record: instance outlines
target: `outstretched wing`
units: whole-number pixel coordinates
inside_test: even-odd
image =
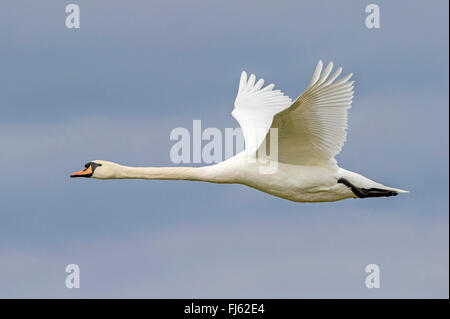
[[[243,70],[240,80],[238,93],[234,105],[235,107],[232,113],[233,117],[239,122],[245,139],[245,149],[257,149],[265,138],[273,120],[274,115],[289,107],[292,103],[291,99],[283,94],[280,90],[273,90],[275,84],[270,84],[263,88],[264,80],[260,78],[256,83],[256,78],[253,73],[247,79],[247,73]]]
[[[337,77],[341,74],[343,68],[339,68],[330,76],[333,66],[331,61],[322,72],[323,63],[319,60],[311,82],[303,94],[289,107],[275,115],[271,127],[278,129],[278,160],[281,162],[300,165],[313,165],[330,163],[340,151],[346,140],[347,118],[347,109],[351,107],[353,95],[353,81],[348,82],[352,74],[347,75],[336,81]]]

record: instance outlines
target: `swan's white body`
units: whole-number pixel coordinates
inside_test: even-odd
[[[346,139],[347,117],[347,110],[351,105],[353,94],[353,82],[348,82],[352,74],[335,81],[342,71],[340,67],[331,77],[332,62],[322,71],[322,61],[319,61],[310,84],[303,94],[294,102],[278,90],[273,90],[273,83],[263,88],[264,80],[257,81],[253,74],[247,79],[247,73],[242,73],[234,109],[232,113],[241,126],[245,141],[245,150],[230,159],[214,165],[199,167],[129,167],[106,161],[98,160],[86,164],[86,169],[73,174],[73,177],[82,176],[103,179],[154,179],[203,181],[217,183],[236,183],[245,185],[282,198],[298,202],[321,202],[342,200],[346,198],[392,196],[406,191],[385,186],[356,173],[351,172],[338,167],[334,158],[340,151]],[[277,157],[270,159],[264,163],[258,159],[259,154],[265,154],[266,143],[277,144]],[[277,135],[275,142],[270,138],[271,133]]]
[[[277,163],[278,167],[275,174],[262,174],[259,163],[251,163],[248,151],[244,151],[229,159],[214,165],[199,167],[130,167],[111,162],[100,160],[93,161],[103,165],[96,170],[95,178],[102,179],[140,179],[163,180],[185,180],[218,183],[231,183],[242,184],[282,198],[297,202],[328,202],[357,197],[350,188],[341,183],[337,183],[338,178],[345,178],[358,187],[367,188],[380,188],[400,192],[404,191],[382,185],[368,179],[363,176],[338,167],[320,166],[308,166]],[[108,167],[108,171],[103,171],[102,167]]]

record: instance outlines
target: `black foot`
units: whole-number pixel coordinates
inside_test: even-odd
[[[360,198],[375,197],[386,197],[399,195],[396,191],[387,190],[376,188],[369,188],[371,189],[363,188],[359,188],[350,183],[349,181],[344,178],[340,178],[337,182],[343,184],[350,188],[355,195]]]

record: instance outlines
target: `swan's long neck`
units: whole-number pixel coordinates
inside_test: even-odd
[[[233,177],[228,174],[229,170],[222,165],[210,165],[212,166],[196,167],[135,167],[121,166],[114,178],[121,179],[142,179],[165,180],[184,180],[201,181],[219,183],[229,183],[233,182]]]

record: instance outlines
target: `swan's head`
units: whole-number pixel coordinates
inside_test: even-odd
[[[100,160],[95,160],[85,164],[85,168],[82,170],[71,174],[70,177],[82,177],[102,179],[109,179],[116,178],[120,176],[121,166],[118,164],[112,162]]]

